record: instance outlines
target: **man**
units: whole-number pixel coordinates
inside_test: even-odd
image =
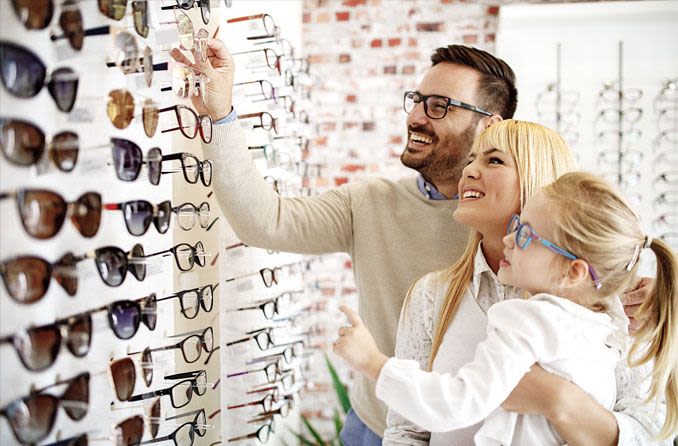
[[[394,182],[379,178],[349,184],[314,197],[304,198],[283,198],[274,193],[253,165],[231,101],[235,64],[222,42],[210,40],[207,64],[196,57],[195,67],[210,78],[206,105],[194,98],[194,106],[202,113],[209,113],[215,121],[212,144],[203,145],[204,153],[214,164],[214,192],[225,215],[238,237],[249,245],[283,251],[310,254],[345,252],[351,256],[359,294],[359,313],[382,351],[393,356],[400,309],[407,290],[421,276],[448,266],[460,256],[467,242],[468,230],[453,220],[452,214],[457,204],[457,184],[475,137],[486,127],[514,114],[517,102],[514,73],[506,63],[483,51],[459,45],[437,48],[432,57],[432,64],[415,92],[405,93],[404,105],[407,116],[408,138],[401,160],[405,166],[415,169],[419,175]],[[361,376],[350,391],[354,412],[349,413],[341,437],[346,446],[379,445],[385,426],[387,408],[375,398],[373,384]],[[580,406],[590,405],[589,418],[597,421],[594,431],[613,443],[618,435],[615,418],[584,393]],[[554,378],[542,371],[545,378],[533,382],[528,379],[522,387],[529,395],[521,394],[517,388],[513,410],[555,410],[550,401],[532,401],[531,389]],[[564,417],[557,429],[568,440],[567,428],[580,435],[582,430],[576,417]],[[176,49],[172,55],[178,61],[191,65]],[[583,393],[575,387],[567,393]]]

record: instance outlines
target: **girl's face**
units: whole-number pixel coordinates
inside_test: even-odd
[[[557,271],[562,270],[562,263],[558,263],[560,255],[546,247],[539,239],[552,240],[554,233],[554,227],[549,217],[548,201],[541,191],[537,191],[526,203],[520,215],[520,225],[529,225],[533,233],[526,228],[506,234],[503,240],[505,246],[504,253],[504,259],[500,261],[500,268],[497,275],[499,280],[503,283],[524,289],[534,295],[541,292],[552,293],[557,287]],[[525,243],[529,233],[533,237],[522,250],[517,243],[517,233],[521,234],[519,238],[521,244]]]
[[[477,148],[470,154],[470,162],[463,170],[458,189],[460,198],[458,206],[454,213],[455,220],[477,230],[486,238],[491,234],[501,238],[505,233],[506,225],[512,214],[519,212],[520,206],[520,187],[516,162],[510,155],[493,148],[481,148]]]

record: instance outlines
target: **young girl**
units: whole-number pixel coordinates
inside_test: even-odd
[[[348,308],[343,308],[353,326],[341,329],[335,349],[353,368],[377,381],[377,396],[392,409],[428,431],[444,431],[462,428],[486,419],[473,438],[479,445],[500,444],[537,445],[562,444],[563,440],[542,416],[514,414],[498,408],[534,362],[551,372],[569,379],[596,398],[604,407],[611,408],[615,401],[614,368],[620,352],[608,346],[606,341],[613,327],[606,311],[615,296],[625,289],[635,275],[641,249],[651,248],[657,259],[657,274],[653,297],[642,306],[640,312],[644,317],[629,355],[633,366],[654,361],[648,398],[665,398],[667,407],[659,439],[671,439],[678,431],[678,260],[667,244],[643,234],[636,216],[606,183],[589,174],[576,173],[565,175],[527,200],[520,216],[513,216],[508,225],[508,234],[504,239],[504,257],[499,266],[499,279],[506,284],[522,288],[533,296],[528,299],[511,299],[493,305],[488,312],[487,339],[478,345],[474,360],[461,367],[454,375],[421,371],[418,362],[385,357],[378,351],[358,316]]]

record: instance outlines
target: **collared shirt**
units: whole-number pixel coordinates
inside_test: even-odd
[[[232,107],[231,112],[227,115],[219,120],[215,121],[212,125],[218,125],[227,124],[233,122],[237,119],[237,114],[234,107]]]
[[[426,198],[433,200],[448,200],[448,198],[440,192],[437,189],[433,184],[425,180],[425,178],[420,174],[417,179],[417,184],[420,191]],[[450,199],[459,199],[458,193]]]

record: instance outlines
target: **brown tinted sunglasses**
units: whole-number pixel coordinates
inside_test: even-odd
[[[75,202],[66,202],[64,198],[54,192],[41,189],[20,189],[16,192],[0,193],[0,200],[12,198],[16,200],[17,206],[22,223],[27,233],[38,239],[48,239],[56,235],[62,227],[66,217],[70,217],[73,224],[84,237],[89,238],[95,236],[99,228],[102,207],[100,194],[93,192],[84,193]]]
[[[17,303],[26,304],[34,303],[42,299],[48,291],[52,276],[70,296],[75,296],[78,283],[76,269],[76,257],[71,253],[67,253],[53,264],[42,258],[35,256],[21,256],[8,259],[0,263],[0,274],[6,289],[11,298]]]
[[[24,120],[0,118],[0,147],[5,158],[14,165],[23,166],[38,165],[43,155],[47,151],[49,158],[58,169],[64,172],[71,172],[77,163],[79,151],[79,138],[77,134],[71,131],[62,131],[51,137],[46,137],[45,133],[36,125]]]

